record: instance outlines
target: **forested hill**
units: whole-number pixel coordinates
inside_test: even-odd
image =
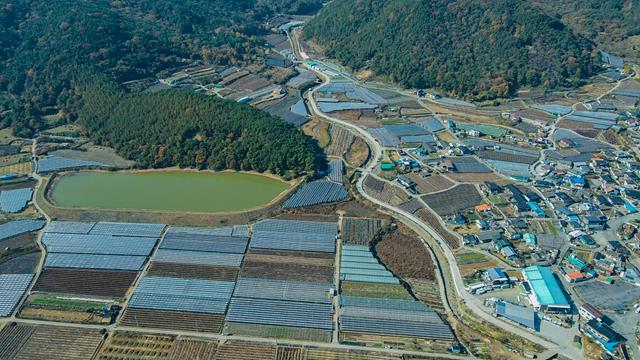
[[[542,86],[550,89],[575,84],[596,71],[597,54],[591,42],[576,35],[556,19],[544,14],[543,10],[530,5],[528,1],[506,0],[477,1],[473,0],[335,0],[323,9],[305,28],[305,36],[326,48],[327,55],[356,70],[369,69],[407,87],[437,87],[458,96],[477,99],[487,99],[513,95],[518,88]]]
[[[60,109],[72,120],[74,113],[69,85],[81,66],[95,73],[108,75],[110,80],[118,83],[154,76],[161,71],[186,64],[193,60],[224,65],[253,61],[260,55],[259,37],[265,31],[260,26],[262,21],[280,11],[311,11],[319,6],[319,0],[49,0],[0,0],[0,127],[12,126],[18,135],[29,136],[33,131],[44,127],[42,116]]]
[[[640,0],[609,0],[605,1],[599,0],[533,0],[531,3],[544,9],[547,13],[558,17],[576,32],[594,41],[603,49],[629,58],[636,61],[640,60]]]
[[[315,143],[290,123],[244,104],[182,90],[165,90],[157,93],[139,94],[126,94],[99,79],[95,83],[81,90],[83,94],[79,120],[96,143],[113,147],[120,155],[137,162],[140,166],[158,168],[176,166],[219,170],[226,169],[268,171],[289,177],[295,177],[304,173],[312,173],[322,160],[316,157],[320,152]]]

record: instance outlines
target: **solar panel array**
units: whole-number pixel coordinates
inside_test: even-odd
[[[46,245],[48,253],[66,253],[89,254],[122,255],[131,255],[146,256],[150,254],[155,245],[156,239],[152,238],[146,238],[122,236],[75,234],[51,233],[45,233],[42,241]]]
[[[260,221],[253,226],[253,236],[250,244],[251,248],[258,248],[288,250],[320,252],[335,252],[335,242],[337,235],[337,223],[333,222],[321,222],[273,219]]]
[[[44,226],[45,222],[44,220],[39,220],[28,219],[24,220],[17,220],[8,222],[0,225],[0,240],[10,238],[19,235],[23,233],[35,231],[40,229]]]
[[[0,193],[0,207],[4,212],[13,213],[17,213],[23,210],[32,197],[33,191],[31,188],[22,188],[24,189],[5,190]]]
[[[153,261],[157,262],[202,265],[227,266],[234,267],[239,267],[241,264],[244,256],[243,254],[221,253],[196,251],[178,250],[164,249],[160,249],[156,251]]]
[[[335,159],[331,161],[330,161],[328,165],[328,171],[327,175],[329,179],[330,180],[340,184],[342,183],[343,171],[344,171],[343,167],[343,163],[341,159]]]
[[[164,224],[136,223],[108,222],[97,222],[88,234],[100,234],[118,236],[152,237],[159,238],[165,226]]]
[[[377,260],[366,246],[350,245],[343,245],[341,252],[340,280],[380,283],[395,284],[399,284],[399,280]]]
[[[67,221],[51,221],[45,230],[45,232],[50,233],[55,233],[78,234],[88,234],[94,226],[96,222],[89,222]]]
[[[82,168],[107,167],[108,165],[98,162],[75,159],[68,158],[57,156],[48,156],[48,157],[38,160],[37,165],[37,173],[43,173],[60,171],[65,170]]]
[[[157,262],[164,262],[201,265],[210,265],[240,267],[249,241],[247,236],[232,235],[236,228],[230,227],[218,228],[169,227],[153,260]],[[240,227],[237,232],[248,233],[248,228]]]
[[[101,222],[52,221],[45,230],[43,240],[48,252],[44,267],[126,270],[132,270],[136,271],[140,269],[153,249],[165,225],[158,224]]]
[[[136,271],[140,269],[146,260],[146,256],[113,255],[80,254],[66,253],[51,253],[46,256],[45,267],[72,268],[98,269],[119,270],[125,270]]]
[[[348,193],[342,185],[332,181],[324,180],[317,180],[306,183],[300,188],[283,204],[283,208],[296,208],[340,201],[346,199],[348,195]]]
[[[340,300],[341,306],[341,314],[339,320],[340,330],[350,332],[419,337],[446,340],[454,340],[454,336],[449,326],[430,308],[418,301],[406,300],[395,300],[361,297],[341,296]]]
[[[240,297],[302,302],[319,303],[332,303],[328,293],[333,286],[329,283],[299,281],[277,280],[249,278],[242,278],[237,281],[234,293],[234,297]]]
[[[136,288],[129,302],[129,307],[139,308],[206,313],[223,314],[232,295],[234,283],[225,281],[192,279],[185,279],[166,277],[144,277]]]
[[[24,294],[30,283],[33,277],[33,274],[0,274],[0,317],[10,316],[12,312]]]
[[[400,141],[398,137],[397,137],[385,128],[370,128],[366,130],[368,130],[370,134],[376,138],[383,146],[388,147],[394,147],[400,145]]]
[[[249,239],[245,237],[219,236],[214,235],[167,234],[160,247],[164,249],[185,250],[210,252],[233,253],[241,254],[245,252]]]
[[[332,315],[332,304],[308,303],[248,298],[239,298],[233,297],[230,302],[226,320],[232,322],[291,327],[309,328],[333,330]]]

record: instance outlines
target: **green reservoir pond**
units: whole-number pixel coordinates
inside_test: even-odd
[[[265,176],[255,174],[228,172],[219,173],[184,171],[152,171],[148,172],[82,172],[66,175],[57,180],[50,197],[57,206],[81,208],[155,210],[195,212],[223,212],[242,211],[267,204],[291,186],[285,182]]]

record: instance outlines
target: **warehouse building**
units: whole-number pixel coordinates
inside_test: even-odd
[[[525,287],[529,294],[530,301],[537,310],[551,312],[568,312],[571,308],[569,301],[556,277],[549,267],[535,266],[530,266],[522,270]]]

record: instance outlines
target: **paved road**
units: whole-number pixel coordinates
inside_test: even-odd
[[[458,297],[464,300],[468,308],[481,319],[508,332],[510,332],[527,339],[546,348],[555,350],[570,358],[578,358],[582,356],[571,349],[561,348],[550,340],[499,319],[485,312],[478,303],[477,299],[467,292],[464,288],[464,283],[458,268],[454,254],[439,234],[414,215],[383,202],[366,193],[363,184],[366,176],[372,174],[373,170],[382,156],[382,147],[371,134],[359,127],[321,112],[313,98],[313,93],[319,88],[315,88],[306,94],[306,100],[314,114],[328,121],[337,123],[352,131],[358,136],[362,137],[369,145],[374,155],[369,163],[364,167],[356,185],[358,192],[369,201],[387,210],[400,220],[407,223],[411,223],[429,234],[431,238],[435,240],[445,256],[450,268],[450,272],[453,276],[453,283]],[[316,72],[327,84],[330,80],[326,75]],[[442,284],[446,284],[443,278]]]

